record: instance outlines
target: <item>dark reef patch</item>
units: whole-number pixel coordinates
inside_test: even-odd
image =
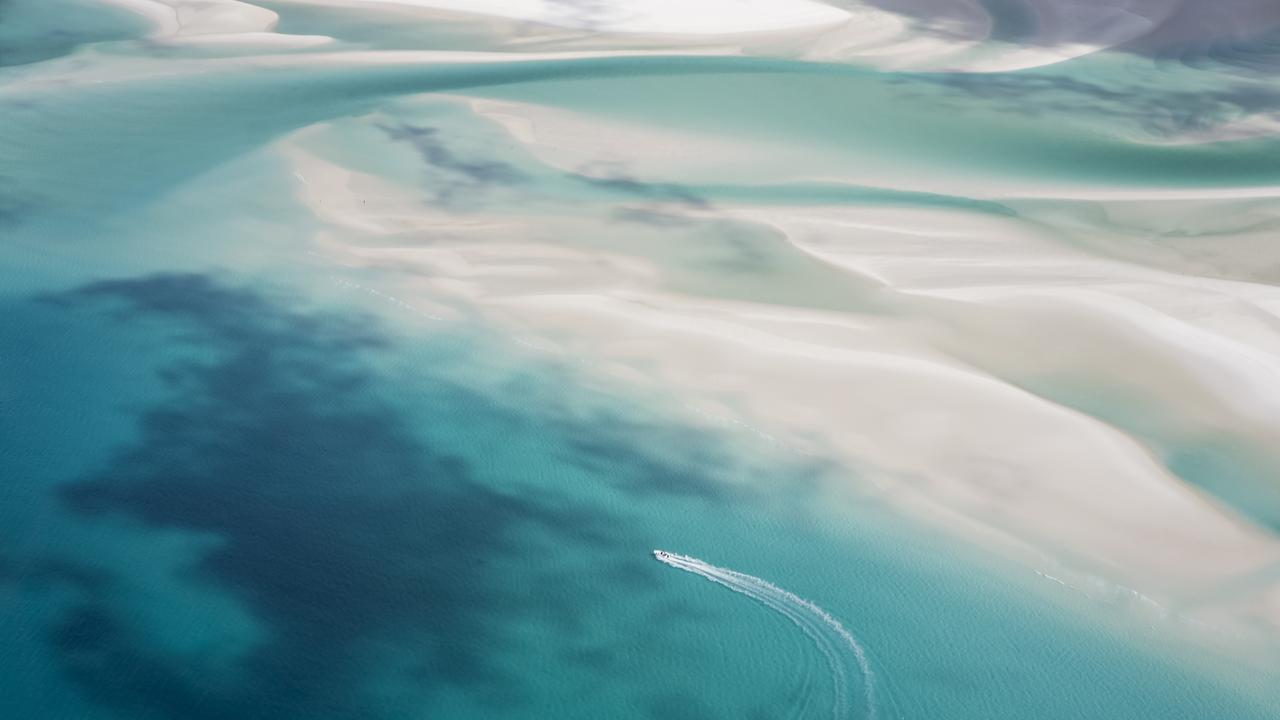
[[[472,196],[490,186],[509,187],[528,182],[528,177],[516,167],[502,161],[467,159],[459,155],[446,144],[438,128],[401,123],[397,125],[378,124],[379,128],[393,141],[406,143],[412,146],[423,161],[436,172],[432,177],[432,185],[436,188],[435,201],[442,205],[456,205],[466,193]]]
[[[563,499],[508,495],[476,482],[466,461],[423,443],[402,409],[378,397],[368,354],[391,343],[368,318],[291,310],[268,295],[197,274],[169,274],[94,283],[47,299],[76,312],[95,312],[106,305],[117,318],[131,322],[162,320],[183,328],[181,340],[202,351],[165,369],[175,398],[145,411],[137,438],[99,470],[63,486],[63,500],[76,511],[95,516],[121,516],[160,528],[185,530],[220,538],[198,564],[198,576],[237,597],[266,628],[261,642],[246,651],[235,672],[207,675],[129,630],[115,608],[91,594],[49,634],[67,673],[92,700],[135,717],[203,719],[296,717],[365,718],[378,715],[366,694],[371,657],[386,647],[408,648],[418,662],[413,681],[429,689],[443,682],[478,687],[495,697],[515,697],[519,687],[491,660],[508,645],[497,617],[520,611],[525,595],[502,589],[494,566],[531,564],[529,540],[605,543],[613,535],[598,512],[585,512]]]
[[[579,171],[566,173],[566,177],[574,181],[611,193],[658,202],[670,203],[678,207],[694,210],[707,210],[711,208],[711,202],[681,183],[644,181],[632,176],[623,165],[615,162],[596,162],[583,167]]]

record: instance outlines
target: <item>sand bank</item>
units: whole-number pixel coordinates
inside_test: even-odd
[[[1280,292],[1263,285],[1182,274],[1089,252],[1053,222],[937,208],[766,207],[719,202],[705,209],[669,208],[686,224],[733,222],[771,230],[752,250],[767,261],[739,281],[721,266],[692,266],[684,248],[659,241],[671,228],[645,232],[585,217],[474,216],[463,224],[447,211],[424,208],[413,193],[317,160],[295,147],[289,157],[304,178],[300,196],[329,222],[383,239],[353,248],[337,235],[321,239],[324,253],[356,265],[396,266],[415,279],[400,291],[477,310],[522,345],[573,364],[586,382],[619,382],[681,397],[695,416],[736,429],[800,458],[827,457],[846,469],[830,492],[850,503],[868,494],[997,549],[1079,592],[1247,644],[1246,632],[1280,633],[1280,616],[1265,584],[1229,602],[1190,603],[1202,589],[1251,578],[1280,560],[1280,540],[1169,470],[1148,438],[1134,437],[1108,417],[1088,413],[1046,381],[1059,377],[1093,378],[1151,399],[1186,432],[1227,432],[1261,448],[1274,444],[1280,413]],[[537,159],[555,168],[580,168],[599,149],[638,172],[689,172],[684,144],[698,139],[594,119],[512,103],[469,101]],[[724,137],[704,144],[707,159],[732,161],[735,141]],[[827,291],[826,273],[841,277],[849,293],[835,302]],[[771,293],[779,283],[796,289],[782,303]],[[356,202],[356,198],[377,197],[376,209]],[[435,239],[427,246],[413,239],[423,232]]]

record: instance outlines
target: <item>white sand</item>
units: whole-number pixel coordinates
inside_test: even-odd
[[[272,31],[278,21],[278,14],[264,8],[236,0],[104,0],[142,15],[153,23],[155,36],[162,37],[184,34],[223,34],[260,33]]]
[[[843,11],[812,0],[464,0],[325,0],[325,4],[357,6],[364,5],[398,5],[517,19],[546,24],[616,33],[692,34],[717,34],[765,31],[834,23],[849,17]]]
[[[662,244],[610,240],[627,230],[614,226],[604,233],[588,219],[538,217],[536,238],[518,216],[459,223],[451,213],[424,208],[415,194],[313,158],[293,147],[288,156],[300,173],[299,196],[332,224],[384,239],[375,246],[351,247],[336,236],[320,237],[322,252],[356,265],[393,262],[420,279],[412,287],[431,302],[477,308],[522,345],[572,361],[586,382],[626,383],[683,399],[694,414],[787,452],[835,457],[852,475],[831,490],[837,506],[867,492],[1025,562],[1058,586],[1151,613],[1218,642],[1280,637],[1280,607],[1264,587],[1231,601],[1191,602],[1202,590],[1248,577],[1280,560],[1280,542],[1170,473],[1143,444],[1111,425],[1027,389],[1048,372],[1104,378],[1149,398],[1182,429],[1226,431],[1265,450],[1280,437],[1280,290],[1264,285],[1176,273],[1094,254],[1038,223],[941,209],[718,207],[701,214],[780,230],[770,257],[815,260],[814,267],[845,274],[849,288],[863,288],[887,313],[851,300],[844,311],[729,297],[676,280],[682,269]],[[572,170],[602,151],[633,168],[681,173],[692,161],[682,149],[699,142],[709,162],[732,161],[733,140],[692,137],[511,103],[470,101],[542,162]],[[802,277],[752,277],[742,288],[802,282]],[[413,241],[416,232],[435,238],[428,246]],[[376,196],[376,208],[355,200]]]
[[[1228,0],[1214,4],[1212,13],[1191,0],[1022,0],[1021,7],[1030,20],[1029,34],[1010,43],[993,34],[994,20],[977,0],[830,0],[822,3],[815,0],[283,0],[290,3],[355,8],[373,13],[392,8],[530,23],[607,35],[609,42],[594,42],[590,35],[534,36],[537,43],[588,48],[625,44],[624,36],[654,36],[658,45],[672,51],[704,46],[726,36],[738,36],[727,51],[795,54],[806,59],[851,62],[883,68],[967,72],[1000,72],[1050,65],[1115,47],[1156,48],[1199,41],[1248,39],[1280,26],[1280,7],[1269,0]],[[239,0],[104,0],[142,14],[154,24],[156,37],[245,34],[244,44],[301,47],[318,41],[271,41],[252,34],[272,32],[277,18],[273,12]]]
[[[670,51],[695,50],[728,35],[740,36],[725,52],[756,52],[791,47],[802,58],[829,61],[849,61],[893,69],[999,70],[1053,63],[1095,48],[1069,49],[1062,45],[1039,48],[981,48],[988,38],[989,20],[979,6],[964,3],[966,33],[920,33],[905,16],[866,4],[852,3],[840,8],[810,0],[665,0],[590,0],[580,3],[570,0],[285,0],[292,3],[354,8],[374,13],[390,7],[528,22],[606,34],[616,46],[618,35],[650,35],[659,38],[660,46]],[[321,39],[284,39],[264,37],[273,31],[278,20],[276,13],[239,0],[107,0],[144,16],[154,25],[154,36],[176,43],[233,44],[237,34],[241,45],[271,47],[304,47],[322,43]],[[609,42],[594,43],[588,38],[575,36],[560,39],[562,44],[602,48],[609,47]],[[194,40],[192,36],[219,36]]]

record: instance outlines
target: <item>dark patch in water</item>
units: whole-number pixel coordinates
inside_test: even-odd
[[[581,169],[577,172],[567,173],[567,177],[575,181],[597,188],[616,193],[662,202],[670,202],[689,209],[706,210],[711,208],[710,202],[686,186],[678,183],[643,181],[633,176],[617,163],[595,163]]]
[[[93,515],[120,515],[159,527],[180,529],[220,538],[197,567],[201,576],[239,597],[266,629],[261,643],[246,652],[232,678],[211,677],[132,633],[108,604],[90,599],[64,619],[51,636],[69,676],[95,701],[135,717],[202,719],[304,717],[365,718],[377,715],[363,689],[378,649],[396,645],[422,659],[416,680],[428,688],[442,682],[489,689],[480,694],[511,694],[514,681],[498,669],[490,656],[507,646],[498,620],[532,600],[502,587],[492,565],[538,566],[527,539],[544,536],[559,544],[617,536],[598,513],[587,514],[561,498],[512,497],[475,482],[466,462],[422,443],[401,410],[370,391],[377,377],[364,359],[390,342],[367,318],[291,311],[262,293],[223,284],[207,275],[169,274],[96,283],[48,299],[68,308],[93,309],[106,302],[124,321],[167,320],[187,329],[184,340],[213,351],[165,370],[180,397],[151,408],[141,416],[139,437],[99,471],[64,486],[63,498],[74,510]]]
[[[658,441],[658,446],[668,448],[668,453],[660,456],[644,452],[624,441],[621,436],[631,431],[625,424],[618,422],[603,426],[595,432],[580,434],[569,441],[574,452],[573,461],[603,478],[608,478],[620,489],[628,493],[679,495],[711,500],[723,498],[730,489],[708,472],[708,468],[726,465],[728,458],[718,455],[711,445],[700,449],[696,438],[667,438],[671,445]]]
[[[647,225],[659,228],[685,227],[696,224],[698,220],[686,216],[654,209],[641,207],[621,207],[611,212],[611,219],[617,221]]]
[[[895,82],[922,82],[997,103],[1007,111],[1038,117],[1055,118],[1090,114],[1129,122],[1157,136],[1209,130],[1224,123],[1254,114],[1269,114],[1280,110],[1280,94],[1273,87],[1236,82],[1214,90],[1183,91],[1134,86],[1122,83],[1107,85],[1059,75],[999,73],[920,73],[899,75]]]
[[[516,167],[504,162],[493,160],[467,160],[457,155],[441,138],[438,128],[401,123],[397,125],[378,125],[392,140],[411,144],[426,164],[447,174],[445,178],[433,178],[440,187],[436,199],[441,204],[448,205],[456,203],[463,193],[474,193],[490,186],[514,186],[528,181],[528,177]]]

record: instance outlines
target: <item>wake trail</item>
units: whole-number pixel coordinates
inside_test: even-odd
[[[833,710],[836,720],[852,717],[849,700],[850,675],[845,663],[845,656],[852,656],[861,673],[866,718],[874,720],[877,715],[874,675],[865,651],[852,634],[837,620],[817,605],[762,579],[725,568],[714,566],[695,558],[655,549],[652,553],[657,560],[671,567],[695,574],[754,600],[783,616],[797,626],[813,641],[825,658],[831,670],[836,695]]]

